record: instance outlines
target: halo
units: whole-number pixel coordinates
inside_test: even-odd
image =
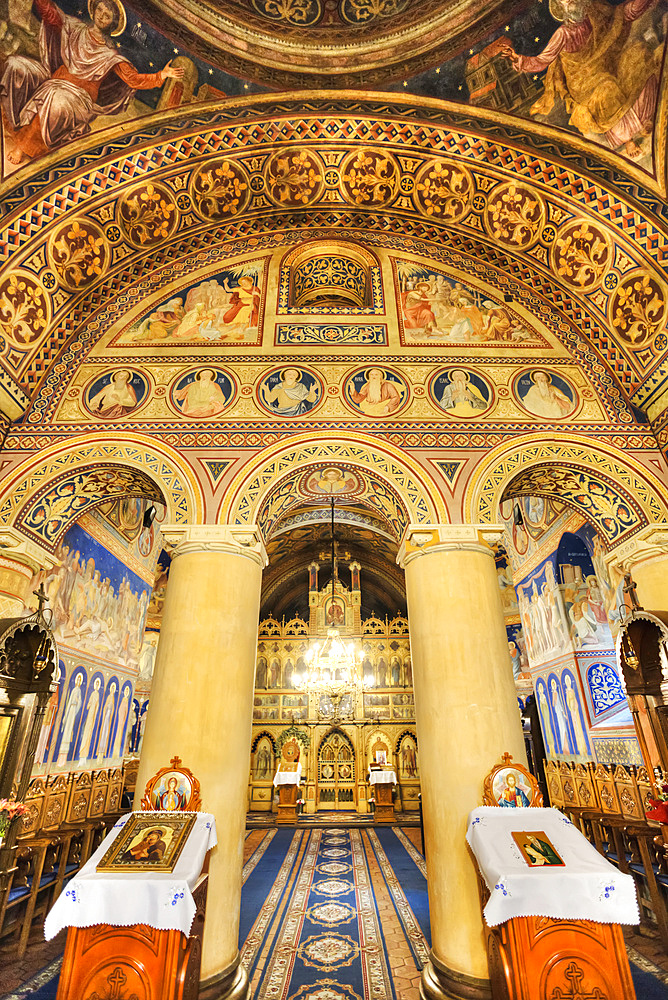
[[[120,368],[111,373],[110,382],[115,383],[118,377],[122,374],[127,374],[128,378],[127,382],[131,382],[135,374],[130,369]]]
[[[539,373],[545,375],[546,378],[549,384],[552,384],[552,377],[550,373],[540,369],[539,370],[535,370],[529,373],[529,377],[531,382],[535,384],[535,375]]]
[[[374,365],[369,368],[364,370],[363,373],[365,380],[368,381],[369,377],[371,371],[381,371],[383,375],[383,380],[388,382],[388,377],[385,369],[377,365]]]
[[[551,16],[558,22],[563,22],[565,18],[565,14],[561,0],[549,0],[549,11]]]
[[[117,9],[119,18],[118,26],[115,31],[110,32],[111,37],[118,37],[125,31],[127,24],[127,18],[124,6],[119,0],[104,0],[109,6],[113,6]],[[93,14],[92,9],[96,0],[88,0],[88,13],[92,20]]]
[[[470,374],[466,370],[459,368],[453,368],[446,373],[451,384],[455,373],[456,372],[461,372],[465,379],[466,383],[470,383]]]
[[[295,365],[294,365],[281,369],[279,372],[279,378],[281,382],[284,381],[284,376],[286,372],[290,370],[294,370],[298,372],[300,376],[300,381],[303,374],[302,369]]]
[[[195,380],[197,381],[201,380],[201,378],[204,372],[211,372],[214,377],[214,382],[216,379],[216,374],[217,374],[215,369],[210,367],[206,367],[199,370],[195,375]]]

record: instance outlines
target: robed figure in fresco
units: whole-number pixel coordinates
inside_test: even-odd
[[[657,0],[628,0],[615,6],[604,0],[550,0],[550,12],[555,19],[563,22],[540,54],[534,57],[518,55],[509,43],[502,47],[517,72],[538,73],[546,70],[544,94],[531,106],[531,113],[549,116],[558,98],[563,99],[572,126],[583,134],[604,134],[610,146],[615,149],[626,144],[626,154],[636,157],[640,151],[634,139],[652,133],[658,92],[658,72],[654,54],[644,40],[631,36],[632,23],[656,4]]]
[[[13,129],[16,148],[7,156],[12,164],[34,158],[54,148],[73,141],[89,132],[91,124],[98,115],[112,115],[126,110],[136,90],[145,90],[160,87],[166,78],[181,79],[184,69],[173,69],[169,63],[158,73],[140,74],[112,43],[109,36],[122,34],[126,23],[125,11],[119,0],[90,0],[89,9],[92,25],[65,14],[50,0],[34,0],[34,7],[41,20],[39,60],[20,55],[8,56],[0,85],[3,109]]]

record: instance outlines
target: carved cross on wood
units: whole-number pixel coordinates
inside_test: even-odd
[[[550,995],[549,1000],[608,1000],[607,995],[598,987],[590,989],[583,987],[584,971],[574,962],[570,962],[564,973],[564,978],[570,982],[565,988],[559,987],[555,987]]]

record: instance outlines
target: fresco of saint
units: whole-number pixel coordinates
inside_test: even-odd
[[[554,384],[552,377],[549,373],[539,370],[531,373],[530,378],[532,384],[525,393],[521,396],[521,400],[526,409],[537,416],[556,419],[565,417],[574,410],[574,399],[568,397],[565,392]]]
[[[532,57],[517,54],[508,42],[500,49],[511,62],[515,71],[533,74],[546,70],[544,93],[531,107],[531,114],[549,116],[558,99],[562,99],[570,117],[569,124],[584,135],[597,134],[605,137],[610,147],[616,149],[623,146],[627,155],[637,159],[641,151],[636,140],[652,133],[658,93],[658,69],[654,54],[645,42],[631,34],[632,23],[656,4],[657,0],[628,0],[615,6],[605,0],[550,0],[550,12],[556,20],[563,22],[540,54]]]
[[[98,115],[114,115],[126,109],[137,90],[149,90],[161,86],[166,78],[181,79],[185,71],[167,65],[158,73],[140,74],[111,42],[109,37],[119,35],[124,31],[126,22],[125,10],[119,0],[89,0],[90,24],[65,14],[50,0],[34,0],[35,8],[41,20],[39,60],[22,55],[11,55],[7,59],[0,84],[3,109],[12,128],[14,148],[8,155],[10,163],[19,164],[79,138],[91,131],[91,124]]]
[[[212,369],[202,369],[193,379],[174,391],[174,397],[184,414],[191,417],[210,417],[221,413],[225,407],[228,399],[216,379],[216,372]]]

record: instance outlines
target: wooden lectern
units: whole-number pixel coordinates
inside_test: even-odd
[[[145,924],[122,926],[99,924],[82,928],[69,926],[56,1000],[90,1000],[94,997],[121,1000],[134,997],[143,1000],[198,1000],[200,968],[208,884],[208,867],[209,857],[207,853],[202,871],[192,891],[196,912],[188,938],[179,930],[160,930]],[[147,783],[142,802],[142,811],[195,811],[200,805],[199,782],[176,756]],[[128,882],[128,891],[132,892],[132,882]]]
[[[56,1000],[85,1000],[94,996],[118,1000],[134,996],[149,1000],[198,1000],[201,954],[208,882],[208,874],[203,873],[192,891],[197,910],[188,939],[180,930],[158,930],[145,924],[123,927],[101,924],[85,928],[69,927]]]
[[[391,823],[394,819],[394,809],[393,794],[396,783],[396,775],[394,770],[381,767],[369,766],[369,781],[375,798],[374,823]]]
[[[543,1000],[547,997],[579,998],[596,997],[618,1000],[636,1000],[620,924],[599,923],[593,920],[570,920],[539,916],[516,916],[497,926],[485,926],[491,986],[494,1000]],[[542,798],[536,780],[523,766],[513,763],[511,754],[504,754],[502,760],[485,779],[483,804],[490,806],[542,806]],[[478,878],[482,908],[488,904],[490,892],[478,868]]]
[[[296,823],[297,815],[297,802],[299,798],[299,788],[301,773],[301,766],[299,762],[300,748],[296,739],[292,738],[286,741],[281,752],[281,759],[277,773],[274,778],[274,784],[279,788],[279,798],[277,814],[277,824],[287,825]]]

